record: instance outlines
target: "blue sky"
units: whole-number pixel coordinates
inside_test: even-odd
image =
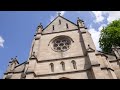
[[[58,11],[6,11],[0,11],[0,77],[1,79],[3,74],[6,70],[8,65],[8,63],[12,57],[13,59],[15,56],[19,56],[17,57],[20,63],[21,63],[27,60],[28,58],[29,53],[34,34],[35,34],[36,28],[39,24],[40,23],[42,23],[43,27],[47,26],[57,15]],[[98,42],[100,31],[101,30],[103,26],[105,26],[111,22],[112,21],[119,18],[120,17],[120,13],[119,11],[59,11],[60,12],[61,12],[61,15],[75,23],[77,23],[77,17],[85,21],[85,25],[87,26],[89,30],[88,30],[91,34],[97,49],[98,50],[100,50]]]

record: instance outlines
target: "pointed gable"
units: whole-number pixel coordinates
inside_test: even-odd
[[[69,30],[71,30],[78,29],[77,25],[74,23],[61,16],[59,16],[55,18],[43,31],[43,34],[47,33],[58,32]]]

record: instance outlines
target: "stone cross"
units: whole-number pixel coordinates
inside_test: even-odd
[[[58,12],[58,16],[60,16],[60,14],[62,13]]]

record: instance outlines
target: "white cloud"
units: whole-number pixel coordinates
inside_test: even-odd
[[[105,19],[107,19],[107,22],[109,23],[103,24],[97,29],[99,30],[95,30],[91,25],[89,31],[90,32],[95,45],[97,50],[101,50],[99,47],[99,41],[98,43],[100,36],[100,31],[102,30],[103,26],[105,27],[106,26],[114,20],[118,20],[120,17],[120,11],[92,11],[91,17],[92,15],[94,17],[95,15],[96,19],[94,21],[96,24],[103,21]],[[106,17],[102,16],[104,15],[108,16]]]
[[[3,45],[5,40],[0,36],[0,47],[4,47],[4,45]]]
[[[103,28],[104,27],[108,26],[106,25],[108,24],[102,24],[98,29],[99,33]]]
[[[63,16],[66,12],[64,11],[60,11],[58,12],[57,11],[55,15],[50,17],[50,21],[53,21],[54,19],[58,14],[59,13],[62,13],[59,15]]]
[[[104,19],[102,11],[92,11],[92,12],[94,15],[96,19],[93,21],[96,23],[102,22]]]
[[[90,25],[89,29],[90,27],[89,32],[90,32],[94,43],[96,47],[96,49],[101,51],[100,46],[99,48],[99,44],[100,32],[102,29],[102,28],[106,26],[106,24],[102,24],[98,29],[98,31],[97,31],[91,26],[93,25]]]
[[[112,22],[114,20],[116,20],[120,18],[120,11],[103,11],[104,14],[108,14],[107,20],[108,22],[108,24]]]
[[[91,34],[92,38],[97,50],[100,50],[98,40],[99,42],[100,32],[95,30],[91,25],[89,31]]]

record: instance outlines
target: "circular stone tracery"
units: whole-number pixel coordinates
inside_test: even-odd
[[[56,51],[65,51],[69,49],[71,42],[69,38],[67,37],[60,37],[56,38],[53,42],[53,49]]]

